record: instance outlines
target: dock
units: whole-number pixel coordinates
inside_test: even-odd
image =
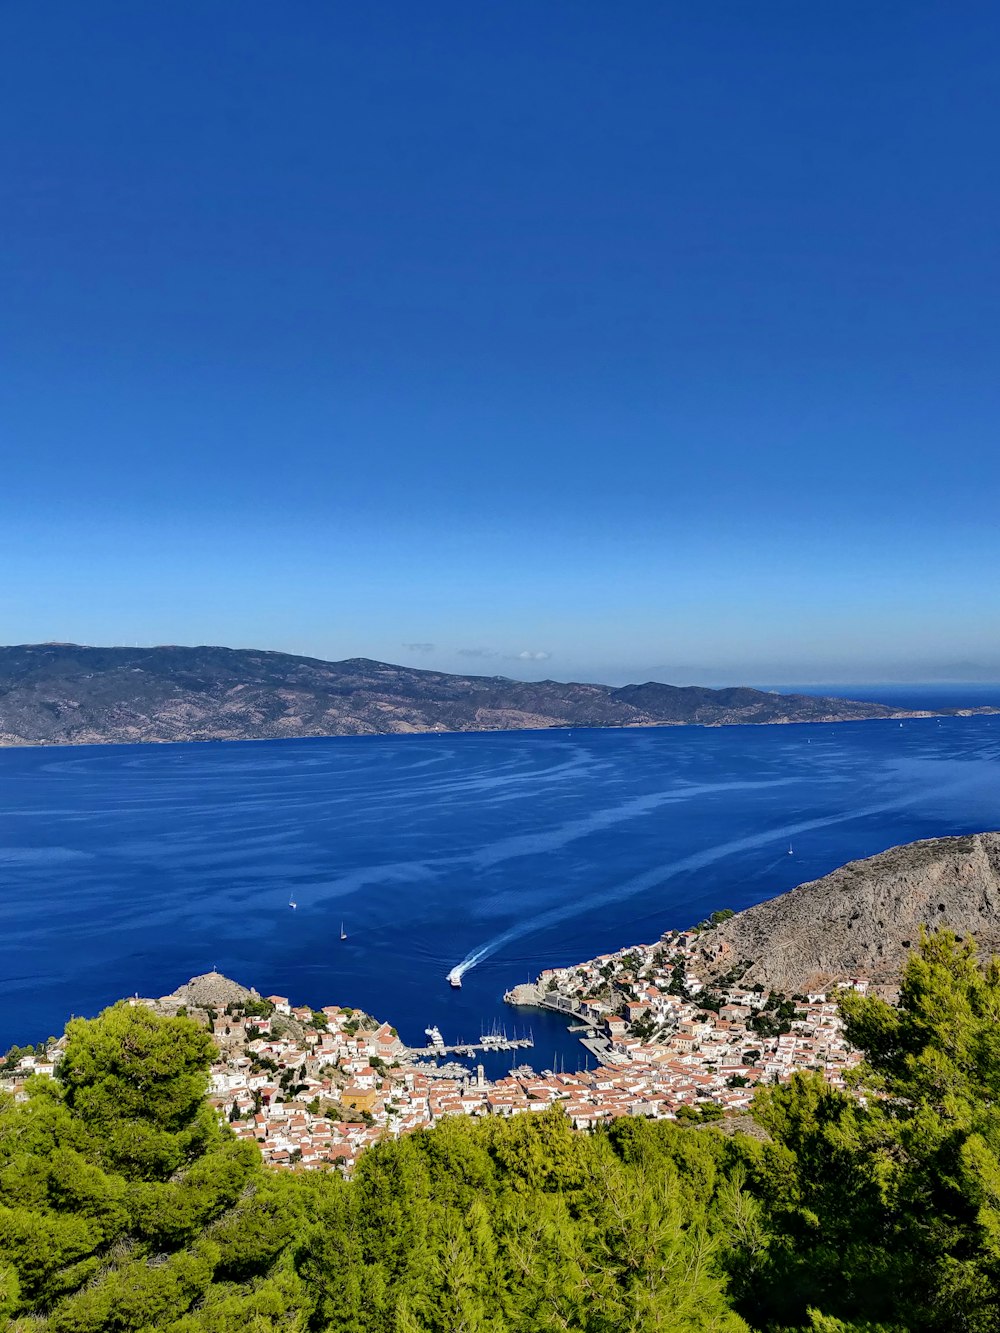
[[[611,1044],[606,1039],[594,1037],[590,1038],[580,1038],[582,1044],[596,1059],[599,1065],[616,1065],[628,1063],[628,1057],[615,1052]]]
[[[410,1051],[417,1056],[437,1056],[453,1054],[463,1056],[472,1056],[481,1052],[498,1052],[534,1048],[533,1036],[515,1037],[508,1037],[504,1034],[484,1034],[477,1043],[466,1043],[446,1044],[442,1042],[433,1042],[425,1047],[409,1047]]]

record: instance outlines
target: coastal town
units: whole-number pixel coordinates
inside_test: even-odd
[[[582,963],[543,971],[534,984],[515,987],[506,997],[511,1005],[543,1007],[566,1015],[596,1067],[567,1073],[518,1065],[505,1077],[487,1081],[482,1070],[447,1061],[441,1034],[430,1028],[427,1048],[408,1048],[392,1026],[346,1006],[297,1006],[281,995],[261,996],[216,973],[198,977],[163,1000],[130,999],[168,1014],[189,1014],[209,1024],[219,1053],[211,1069],[209,1099],[237,1136],[258,1143],[266,1163],[309,1170],[333,1165],[349,1172],[365,1147],[456,1115],[479,1116],[537,1113],[557,1104],[581,1131],[621,1116],[708,1121],[747,1110],[757,1085],[785,1081],[797,1070],[814,1070],[838,1088],[861,1056],[846,1042],[834,991],[787,996],[739,985],[739,967],[708,985],[699,974],[708,934],[724,913],[689,931],[669,932],[654,944],[633,946]],[[30,1075],[53,1075],[63,1040],[9,1056],[0,1086],[23,1098]],[[864,991],[864,981],[845,983]]]

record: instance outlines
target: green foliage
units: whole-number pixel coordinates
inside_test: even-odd
[[[813,1328],[901,1327],[913,1333],[990,1333],[1000,1325],[1000,965],[978,966],[973,946],[943,932],[926,938],[906,966],[898,1008],[848,991],[841,1004],[849,1039],[866,1054],[857,1081],[864,1100],[831,1090],[815,1075],[797,1075],[788,1086],[757,1093],[755,1114],[776,1141],[790,1152],[793,1169],[785,1187],[766,1199],[773,1233],[767,1269],[737,1295],[739,1307],[756,1322],[777,1327],[805,1327],[810,1307],[824,1311],[813,1319]]]
[[[677,1123],[623,1118],[592,1134],[574,1133],[560,1110],[473,1122],[461,1116],[368,1150],[349,1181],[337,1172],[267,1172],[256,1151],[220,1125],[203,1100],[211,1040],[196,1024],[122,1004],[90,1023],[74,1020],[56,1080],[33,1076],[22,1103],[0,1095],[0,1330],[19,1333],[436,1333],[896,1333],[1000,1333],[1000,964],[978,965],[973,948],[944,933],[926,939],[907,964],[899,1008],[849,992],[841,1003],[849,1037],[865,1054],[856,1094],[837,1091],[811,1073],[756,1093],[753,1111],[767,1139],[720,1131],[715,1104],[679,1109]],[[772,995],[764,1012],[774,1020],[791,1001]]]
[[[369,1150],[349,1183],[334,1171],[321,1176],[265,1173],[255,1147],[236,1140],[209,1115],[203,1096],[211,1044],[203,1030],[185,1018],[163,1019],[141,1007],[121,1005],[91,1022],[73,1021],[58,1080],[30,1079],[27,1102],[0,1104],[0,1327],[43,1327],[55,1333],[243,1333],[247,1330],[339,1330],[343,1333],[452,1333],[520,1333],[571,1328],[580,1333],[746,1329],[726,1298],[724,1220],[717,1201],[726,1181],[718,1165],[723,1141],[668,1125],[616,1127],[611,1134],[577,1135],[560,1111],[473,1124],[461,1118]]]
[[[573,1328],[577,1333],[739,1331],[747,1326],[728,1306],[719,1258],[724,1222],[713,1202],[722,1179],[716,1165],[726,1146],[707,1135],[689,1135],[674,1126],[623,1122],[609,1135],[574,1134],[562,1113],[552,1112],[473,1124],[457,1118],[399,1141],[376,1146],[362,1157],[352,1182],[312,1181],[316,1221],[300,1257],[301,1272],[320,1293],[317,1326],[333,1333],[523,1333]]]
[[[814,1309],[808,1311],[809,1321],[807,1333],[907,1333],[901,1325],[876,1324],[866,1321],[862,1323],[845,1321],[822,1313]]]
[[[725,1113],[722,1107],[712,1102],[704,1102],[697,1105],[682,1105],[677,1108],[676,1115],[679,1122],[690,1124],[698,1124],[711,1123],[722,1119]]]
[[[789,1032],[793,1021],[803,1018],[804,1014],[798,1011],[794,1002],[777,993],[772,991],[763,1009],[755,1012],[747,1022],[747,1028],[761,1035],[772,1037],[779,1036]]]
[[[20,1046],[16,1045],[12,1046],[0,1060],[0,1072],[15,1070],[22,1058],[33,1055],[38,1056],[44,1055],[46,1048],[42,1042],[35,1045]]]
[[[0,1099],[0,1328],[44,1328],[56,1333],[137,1333],[177,1327],[177,1333],[237,1328],[304,1330],[311,1301],[285,1256],[300,1215],[296,1200],[285,1197],[286,1185],[263,1172],[255,1146],[240,1143],[218,1125],[203,1097],[212,1045],[202,1028],[184,1018],[163,1019],[141,1007],[119,1005],[92,1021],[74,1020],[67,1029],[68,1041],[57,1079],[29,1079],[27,1102]]]
[[[103,1013],[99,1021],[73,1019],[66,1028],[67,1042],[58,1073],[68,1106],[86,1123],[102,1126],[124,1120],[141,1121],[173,1132],[184,1128],[198,1113],[207,1084],[207,1066],[215,1049],[207,1033],[192,1021],[181,1017],[166,1022],[146,1008],[122,1002]]]

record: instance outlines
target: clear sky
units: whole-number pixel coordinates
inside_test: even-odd
[[[275,2],[49,0],[0,8],[0,641],[211,642],[531,677],[758,681],[1000,676],[1000,172],[1000,5],[980,3],[631,0]]]

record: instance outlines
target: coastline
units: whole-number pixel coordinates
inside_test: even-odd
[[[59,1031],[67,1013],[94,1014],[123,994],[161,994],[218,958],[223,971],[290,993],[347,1000],[401,1022],[403,1039],[420,1046],[424,1024],[439,1022],[449,1042],[511,1020],[501,993],[551,964],[569,963],[698,919],[716,906],[745,907],[861,856],[947,828],[957,833],[982,828],[996,793],[995,770],[975,761],[994,747],[998,724],[987,718],[952,723],[799,731],[596,732],[479,739],[345,745],[324,741],[227,750],[64,749],[6,759],[10,801],[5,827],[10,863],[4,1046]],[[854,786],[885,781],[891,798],[897,762],[929,753],[947,762],[918,769],[911,793],[926,793],[916,817],[906,808],[858,821]],[[585,1055],[562,1014],[514,1017],[534,1025],[537,1063],[575,1068]],[[453,992],[442,978],[456,962],[514,926],[516,941],[499,945]],[[384,813],[422,812],[418,838],[386,848]],[[714,835],[729,817],[738,832],[763,827],[775,845],[717,848]],[[751,784],[672,803],[678,773],[688,780],[716,779]],[[512,787],[478,786],[500,753],[521,757]],[[358,831],[351,811],[391,775],[391,791]],[[948,782],[961,778],[971,822],[952,826]],[[820,823],[818,834],[784,830],[790,801]],[[302,830],[272,846],[292,797]],[[476,904],[512,894],[491,921],[474,920]],[[833,758],[851,778],[831,792],[824,783]],[[443,780],[446,790],[470,792],[458,808],[435,802]],[[536,921],[535,902],[564,908],[560,922]],[[472,857],[486,848],[498,868],[482,877]],[[336,945],[339,918],[346,913],[351,941]],[[526,843],[540,832],[560,834],[557,845]],[[508,1069],[500,1056],[485,1061],[490,1076]],[[688,859],[712,852],[715,860],[686,870]],[[294,885],[299,911],[288,911],[289,884]],[[429,868],[407,880],[411,860]],[[761,767],[778,784],[760,788]],[[78,953],[81,932],[94,962]],[[64,924],[76,910],[83,932]],[[83,773],[86,799],[74,799]],[[431,856],[455,857],[438,869]]]
[[[784,718],[761,721],[721,721],[703,722],[673,721],[630,723],[610,725],[556,724],[545,727],[489,727],[452,729],[441,727],[410,727],[397,731],[312,732],[288,735],[263,736],[159,737],[136,739],[90,739],[53,741],[0,738],[0,750],[68,749],[154,745],[260,744],[291,741],[328,740],[402,739],[407,737],[484,735],[547,734],[554,732],[591,731],[605,733],[620,731],[650,731],[680,728],[707,730],[742,727],[756,728],[813,725],[820,726],[898,721],[915,721],[959,717],[963,718],[1000,715],[1000,706],[982,705],[973,707],[936,710],[899,710],[877,717],[837,716],[804,719]]]
[[[362,1010],[342,1005],[294,1005],[281,994],[265,996],[216,972],[196,977],[161,999],[129,998],[117,1003],[149,1008],[164,1018],[189,1017],[207,1027],[217,1048],[206,1095],[217,1116],[238,1138],[257,1144],[267,1165],[351,1171],[363,1151],[376,1142],[432,1126],[448,1116],[509,1116],[560,1107],[575,1129],[588,1130],[622,1116],[704,1122],[747,1111],[759,1084],[786,1081],[799,1069],[816,1069],[833,1088],[847,1088],[846,1074],[861,1058],[845,1041],[834,993],[787,997],[740,988],[738,976],[716,993],[701,983],[694,969],[706,935],[726,912],[689,931],[666,931],[654,945],[634,945],[570,967],[543,970],[536,982],[515,986],[503,996],[508,1004],[552,1010],[577,1021],[586,1067],[537,1071],[528,1063],[515,1064],[505,1077],[486,1079],[481,1062],[474,1072],[447,1057],[495,1048],[515,1054],[534,1043],[485,1034],[476,1045],[447,1046],[437,1026],[426,1029],[429,1044],[421,1049],[403,1043],[396,1028]],[[32,1076],[54,1077],[66,1038],[62,1037],[8,1053],[0,1079],[17,1101],[27,1097]]]

